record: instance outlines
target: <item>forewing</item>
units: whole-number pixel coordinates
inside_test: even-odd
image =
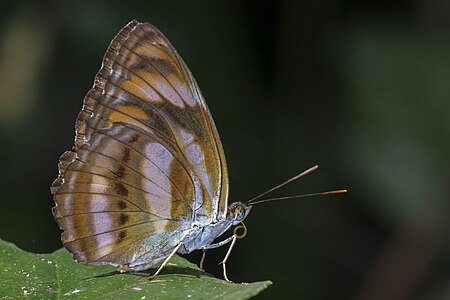
[[[111,44],[105,56],[102,67],[97,76],[95,85],[85,98],[85,105],[78,119],[79,123],[76,140],[76,146],[85,142],[94,131],[106,127],[115,122],[124,122],[136,125],[152,133],[184,156],[188,162],[193,178],[197,185],[194,207],[199,221],[203,215],[213,220],[222,218],[226,215],[228,191],[228,177],[225,159],[221,143],[215,126],[209,111],[193,77],[183,61],[169,42],[156,28],[149,24],[132,21],[122,29]]]
[[[225,216],[227,207],[228,183],[226,164],[221,144],[213,121],[194,79],[182,60],[164,36],[151,25],[132,21],[120,31],[111,43],[105,55],[102,66],[95,79],[94,86],[85,97],[83,108],[76,121],[76,135],[74,149],[63,154],[60,160],[60,174],[51,187],[56,204],[54,214],[60,226],[64,231],[62,238],[65,245],[79,261],[99,263],[128,264],[132,255],[134,260],[148,251],[159,251],[164,254],[171,243],[163,243],[167,247],[155,249],[145,241],[150,236],[161,235],[165,237],[172,232],[182,232],[195,221],[206,223]]]

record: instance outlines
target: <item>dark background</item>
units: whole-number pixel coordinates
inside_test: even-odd
[[[275,193],[281,196],[343,188],[350,191],[345,195],[276,202],[255,207],[246,221],[248,236],[237,243],[228,265],[230,279],[239,283],[270,279],[275,283],[260,298],[335,299],[450,299],[450,160],[450,2],[443,0],[423,1],[331,1],[253,1],[90,1],[32,2],[18,1],[3,3],[0,12],[0,180],[1,204],[0,237],[30,251],[49,252],[61,247],[60,233],[50,211],[53,204],[49,187],[57,175],[57,162],[61,153],[71,148],[74,136],[74,122],[85,94],[92,85],[106,47],[118,30],[133,18],[154,24],[169,38],[189,66],[201,87],[220,133],[227,157],[230,176],[230,201],[244,201],[317,163],[322,167],[318,171]],[[207,270],[221,277],[218,263],[226,252],[226,248],[210,251],[207,257]],[[187,258],[198,262],[198,253]]]

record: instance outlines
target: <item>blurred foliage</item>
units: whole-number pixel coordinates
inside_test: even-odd
[[[287,195],[348,187],[349,195],[267,204],[253,209],[246,223],[250,234],[238,242],[230,258],[228,267],[231,280],[248,282],[271,279],[275,285],[260,296],[269,298],[294,296],[305,299],[450,299],[450,167],[450,20],[450,2],[441,0],[403,1],[348,0],[296,1],[255,0],[250,1],[132,1],[49,2],[13,1],[4,3],[0,12],[0,112],[2,217],[0,221],[0,237],[30,251],[49,252],[61,247],[58,229],[49,209],[54,205],[48,187],[57,174],[57,161],[60,154],[72,146],[75,120],[85,93],[90,88],[108,43],[120,28],[133,18],[155,24],[170,39],[193,72],[206,99],[220,133],[230,171],[231,201],[248,199],[316,163],[322,165],[320,170],[274,194]],[[220,277],[219,263],[227,249],[217,249],[207,256],[207,270]],[[195,253],[187,257],[197,263],[200,254]]]

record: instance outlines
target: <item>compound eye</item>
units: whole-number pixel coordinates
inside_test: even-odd
[[[238,221],[242,221],[244,219],[245,215],[245,210],[243,206],[240,205],[235,208],[235,220]]]

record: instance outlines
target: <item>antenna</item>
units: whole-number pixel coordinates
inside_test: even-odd
[[[299,195],[281,197],[265,199],[257,201],[255,201],[251,203],[246,203],[250,206],[254,206],[253,205],[262,203],[266,202],[283,200],[300,198],[304,198],[314,196],[332,195],[335,194],[347,193],[347,190],[343,189],[345,190],[336,190],[324,192]]]
[[[246,203],[250,205],[250,201],[251,202],[264,196],[270,193],[271,192],[276,190],[288,184],[289,183],[294,181],[318,169],[319,167],[320,166],[316,165],[312,167],[289,179],[278,185],[249,200]]]

